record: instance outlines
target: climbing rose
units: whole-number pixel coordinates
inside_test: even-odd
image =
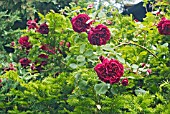
[[[23,48],[30,49],[32,47],[30,43],[29,41],[28,43],[29,37],[27,36],[22,36],[24,37],[20,37],[20,40],[19,38],[18,42]]]
[[[21,65],[21,66],[26,67],[31,63],[31,62],[32,61],[27,58],[21,58],[19,61]]]
[[[128,84],[128,79],[126,78],[124,79],[123,79],[121,83],[122,83],[123,86],[127,86]]]
[[[28,29],[28,30],[32,29],[36,29],[34,28],[38,29],[38,25],[36,21],[36,19],[34,20],[29,20],[27,21]]]
[[[49,29],[47,24],[46,23],[42,23],[44,24],[41,24],[37,31],[38,32],[42,34],[48,34],[49,33]]]
[[[71,21],[72,25],[74,31],[79,33],[84,32],[88,31],[86,30],[89,29],[91,24],[93,23],[91,22],[87,23],[87,21],[91,18],[86,14],[79,14],[78,16],[74,17],[73,17]]]
[[[160,34],[165,35],[170,35],[170,20],[167,20],[164,16],[158,24],[157,27]]]
[[[108,83],[112,84],[117,83],[120,81],[120,77],[122,76],[124,72],[124,68],[122,64],[118,61],[114,59],[109,60],[108,58],[103,58],[102,56],[102,63],[97,64],[94,69],[96,72],[100,80],[105,82]],[[101,60],[101,57],[100,58]]]
[[[89,42],[93,45],[99,45],[97,46],[105,45],[106,44],[109,39],[110,41],[110,37],[111,35],[109,29],[104,25],[102,24],[100,24],[94,28],[91,29],[88,33],[88,38]]]

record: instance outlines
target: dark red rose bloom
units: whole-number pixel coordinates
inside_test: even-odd
[[[28,30],[32,29],[36,29],[34,28],[38,29],[38,25],[36,21],[36,19],[34,20],[29,20],[27,21],[28,29]]]
[[[105,45],[106,44],[109,39],[110,41],[110,37],[111,35],[109,29],[104,25],[102,24],[100,24],[94,28],[91,29],[88,33],[88,38],[89,42],[93,45],[99,45],[97,46]]]
[[[49,29],[47,24],[46,23],[42,23],[44,24],[41,24],[39,28],[38,27],[37,32],[41,33],[42,34],[48,34],[49,33]]]
[[[124,79],[123,79],[121,83],[122,83],[123,86],[127,86],[128,84],[128,79],[126,78]]]
[[[0,84],[2,82],[1,78],[0,80]]]
[[[31,62],[32,61],[27,58],[22,58],[19,60],[20,64],[24,67],[27,67]]]
[[[23,48],[30,49],[32,47],[30,42],[28,42],[29,38],[28,36],[22,36],[24,37],[20,37],[20,40],[19,38],[18,42]]]
[[[48,57],[49,56],[45,54],[41,54],[37,57],[42,58],[43,58],[47,59]]]
[[[117,83],[120,81],[120,77],[122,76],[124,72],[124,68],[122,64],[118,61],[114,59],[108,60],[110,59],[105,58],[101,58],[103,59],[102,62],[102,63],[97,64],[94,69],[96,72],[100,80],[104,81],[104,82],[112,84]]]
[[[79,15],[71,19],[73,20],[71,20],[72,26],[74,31],[79,33],[84,32],[88,31],[86,30],[89,29],[91,24],[92,24],[92,22],[86,23],[89,19],[90,21],[90,17],[86,14],[79,14]]]
[[[158,24],[157,27],[160,34],[165,35],[170,35],[170,20],[167,20],[164,16]]]

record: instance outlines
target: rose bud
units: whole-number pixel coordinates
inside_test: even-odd
[[[163,17],[160,22],[159,22],[157,26],[158,30],[161,35],[170,35],[170,20],[168,20],[164,17]]]
[[[141,67],[145,67],[146,63],[141,63]]]
[[[126,78],[124,79],[123,79],[121,83],[122,83],[123,86],[127,86],[128,84],[128,79]]]
[[[11,46],[14,47],[15,46],[15,42],[13,42],[15,41],[11,42]]]
[[[147,70],[148,75],[150,75],[152,72],[152,70],[150,69]]]
[[[94,6],[94,4],[89,4],[87,7],[87,9],[92,9]]]
[[[70,42],[66,42],[66,45],[69,49],[71,45],[71,43]]]
[[[111,25],[112,23],[112,21],[108,20],[106,20],[106,24]]]

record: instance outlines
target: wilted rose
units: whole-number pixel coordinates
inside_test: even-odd
[[[87,23],[88,20],[90,20],[90,17],[86,14],[79,14],[79,15],[71,19],[73,20],[71,20],[72,26],[74,31],[79,33],[84,32],[88,31],[86,30],[89,29],[91,24],[93,23],[91,22]]]
[[[96,72],[100,80],[104,81],[104,82],[112,84],[117,83],[120,81],[120,77],[122,76],[124,72],[124,68],[122,64],[118,61],[114,59],[108,60],[110,59],[104,58],[102,62],[102,63],[97,64],[94,69]]]
[[[109,29],[107,28],[108,27],[102,24],[100,24],[94,28],[91,29],[88,33],[88,38],[89,42],[93,45],[99,45],[97,46],[105,45],[106,44],[108,40],[110,40],[111,35]]]
[[[21,66],[26,67],[31,63],[31,62],[32,61],[27,58],[21,58],[19,61],[21,65]]]
[[[157,27],[160,34],[165,35],[170,35],[170,20],[167,20],[164,16],[158,24]]]
[[[49,29],[47,24],[46,23],[42,23],[44,24],[41,24],[39,28],[38,27],[37,32],[41,33],[42,34],[48,34],[49,33]]]

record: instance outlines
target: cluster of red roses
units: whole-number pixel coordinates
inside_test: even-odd
[[[110,59],[110,60],[107,58],[102,57],[104,56],[100,56],[99,59],[100,59],[102,63],[97,64],[94,69],[96,72],[100,80],[104,81],[104,82],[112,84],[117,83],[119,82],[121,77],[122,77],[124,72],[124,68],[122,64],[118,61],[114,59]],[[125,86],[129,85],[128,84],[128,79],[126,78],[125,77],[122,81],[122,85]]]
[[[27,24],[28,26],[28,30],[32,29],[36,29],[36,31],[42,34],[48,34],[49,33],[49,29],[47,24],[45,23],[40,24],[40,27],[37,23],[36,20],[28,20]]]
[[[170,35],[170,20],[169,20],[164,17],[163,17],[159,23],[158,23],[157,27],[160,34],[165,35]]]
[[[99,46],[104,45],[106,44],[109,39],[110,41],[111,34],[109,30],[106,25],[100,24],[95,27],[93,27],[91,26],[93,21],[91,21],[89,16],[86,14],[79,14],[79,15],[71,19],[72,26],[74,31],[79,33],[83,32],[87,32],[88,36],[88,40],[90,43],[90,44]],[[102,56],[101,55],[100,59],[102,63],[97,64],[94,69],[96,72],[100,80],[105,82],[108,83],[112,84],[117,83],[119,82],[121,77],[122,77],[124,72],[124,68],[122,64],[118,61],[114,59],[108,60],[110,59],[105,58]],[[123,86],[127,86],[128,84],[128,79],[126,78],[122,80],[122,84]]]
[[[110,40],[111,35],[109,29],[107,28],[108,27],[102,24],[100,24],[95,27],[93,27],[91,26],[93,22],[87,14],[79,14],[79,15],[74,17],[71,21],[72,25],[74,31],[79,33],[83,32],[87,32],[88,34],[88,38],[89,42],[93,45],[97,45],[99,46],[104,45],[106,44],[108,40]]]

